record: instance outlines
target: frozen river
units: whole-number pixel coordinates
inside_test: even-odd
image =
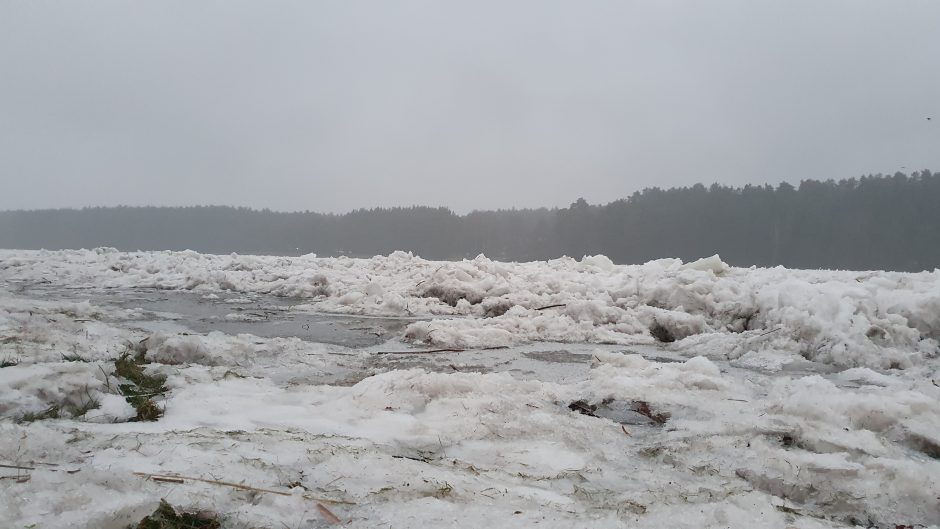
[[[0,460],[9,471],[0,482],[0,527],[86,527],[125,529],[153,511],[161,497],[181,508],[221,513],[227,527],[318,527],[332,524],[322,507],[349,527],[770,527],[928,526],[940,522],[940,412],[935,360],[929,353],[906,369],[844,366],[779,349],[800,334],[785,327],[730,333],[700,333],[663,344],[641,335],[614,343],[589,343],[578,336],[599,337],[606,314],[578,322],[547,309],[480,316],[441,304],[426,311],[413,310],[424,299],[408,299],[401,314],[369,314],[373,305],[388,312],[390,294],[365,286],[363,299],[334,290],[327,296],[286,296],[257,291],[116,286],[91,279],[94,269],[83,264],[66,280],[51,273],[32,278],[22,266],[0,274]],[[533,337],[567,325],[570,335],[506,342],[498,327],[508,321]],[[160,414],[144,421],[137,403],[150,398]]]

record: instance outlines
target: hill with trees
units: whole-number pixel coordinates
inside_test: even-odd
[[[476,211],[460,216],[446,208],[414,207],[363,209],[343,214],[284,212],[220,206],[168,207],[104,207],[0,212],[0,247],[30,249],[89,248],[108,245],[123,250],[189,249],[210,253],[302,254],[368,256],[404,249],[430,259],[458,259],[483,253],[494,259],[520,261],[603,253],[618,263],[637,263],[663,257],[692,259],[717,253],[729,264],[805,268],[874,269],[917,271],[940,266],[940,175],[925,170],[910,174],[872,175],[837,181],[804,180],[797,185],[727,187],[715,184],[666,189],[650,188],[604,205],[592,205],[580,198],[566,208]]]

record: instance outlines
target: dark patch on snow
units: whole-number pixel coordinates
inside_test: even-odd
[[[812,483],[802,483],[788,479],[784,476],[742,468],[735,471],[736,476],[746,481],[756,489],[793,503],[775,506],[778,510],[788,513],[840,521],[852,526],[875,527],[896,527],[896,525],[879,522],[879,516],[875,513],[867,512],[863,497],[856,497],[845,491],[831,489],[827,487],[818,487]],[[824,511],[825,515],[820,515],[819,510]]]
[[[873,325],[865,333],[866,337],[874,343],[881,345],[885,344],[887,340],[887,331],[879,326]]]
[[[436,298],[454,308],[461,299],[466,299],[471,305],[480,304],[484,298],[483,294],[467,289],[462,289],[451,287],[445,287],[437,285],[433,285],[426,289],[420,296],[427,298]]]
[[[492,318],[501,316],[511,309],[515,305],[511,302],[509,300],[497,298],[491,298],[482,302],[483,314],[483,318]]]
[[[774,496],[802,504],[817,497],[819,491],[811,484],[806,485],[792,482],[789,482],[781,476],[773,476],[765,474],[761,474],[751,469],[738,469],[735,473],[738,477],[750,483],[754,488]]]
[[[663,363],[683,363],[688,360],[684,359],[673,358],[661,356],[643,355],[645,359],[652,362]]]
[[[5,358],[0,361],[0,368],[15,367],[20,363],[18,359],[9,358]]]
[[[667,343],[675,342],[676,338],[673,332],[658,322],[655,322],[650,328],[650,333],[658,342]]]
[[[623,425],[655,425],[660,426],[666,423],[670,417],[670,413],[653,410],[646,401],[620,401],[612,399],[606,399],[597,404],[591,403],[582,399],[569,403],[568,408],[579,413],[593,417],[608,419]]]
[[[727,330],[734,333],[741,333],[752,329],[752,324],[754,319],[760,312],[755,310],[756,311],[738,314],[731,318],[731,322],[725,325]]]
[[[815,450],[805,447],[800,444],[801,438],[796,432],[790,431],[773,430],[761,432],[765,438],[769,441],[779,445],[784,448],[790,448],[794,447],[803,448],[810,451],[815,452]],[[749,442],[747,446],[751,446]]]
[[[631,404],[631,409],[638,414],[646,417],[655,423],[661,425],[666,423],[670,417],[670,413],[652,409],[647,401],[633,401]]]
[[[940,441],[928,437],[923,435],[911,432],[907,436],[907,444],[912,448],[934,459],[940,459]]]
[[[577,411],[579,413],[593,417],[596,417],[595,412],[598,406],[590,404],[584,400],[577,400],[572,402],[568,406],[568,408],[573,411]]]

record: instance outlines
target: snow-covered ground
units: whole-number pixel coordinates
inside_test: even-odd
[[[528,263],[500,263],[482,257],[462,262],[433,262],[400,252],[368,259],[204,255],[192,252],[97,251],[0,251],[0,397],[0,466],[0,527],[127,527],[153,511],[161,497],[182,508],[219,512],[227,527],[316,527],[330,525],[317,500],[350,527],[918,527],[940,524],[940,271],[916,274],[732,268],[713,257],[690,263],[667,260],[620,267],[601,256]],[[114,360],[126,352],[142,356],[148,374],[165,374],[167,391],[154,397],[166,413],[156,422],[134,422],[135,410],[120,393]],[[235,483],[287,493],[257,492],[197,481],[189,477]],[[150,480],[134,473],[186,476],[182,483]],[[37,417],[55,405],[58,418]]]

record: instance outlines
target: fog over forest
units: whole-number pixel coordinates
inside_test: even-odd
[[[0,248],[57,249],[108,246],[124,250],[193,250],[210,253],[249,253],[287,255],[314,253],[323,256],[369,256],[405,250],[429,259],[462,259],[482,253],[494,259],[522,261],[604,254],[619,263],[638,263],[665,257],[692,259],[717,253],[729,264],[803,268],[870,269],[916,271],[940,267],[940,174],[924,170],[909,174],[873,175],[837,181],[804,180],[797,185],[726,187],[715,184],[666,189],[650,188],[604,205],[592,205],[579,198],[566,208],[476,211],[461,216],[444,207],[426,207],[362,209],[339,215],[308,212],[289,213],[220,206],[172,207],[113,207],[0,212]]]

